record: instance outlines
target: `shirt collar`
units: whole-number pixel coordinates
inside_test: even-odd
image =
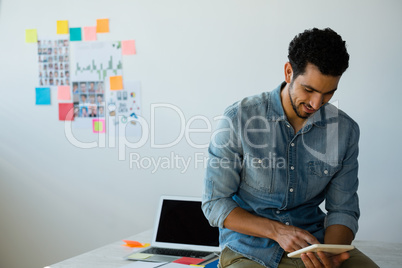
[[[271,92],[271,97],[272,101],[270,101],[270,106],[268,110],[267,117],[268,120],[273,121],[286,121],[287,119],[282,106],[281,95],[280,97],[281,91],[281,90],[286,84],[286,82],[282,82],[280,85]]]

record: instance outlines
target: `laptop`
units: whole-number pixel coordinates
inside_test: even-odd
[[[126,256],[127,260],[136,260],[156,262],[172,262],[185,257],[200,259],[200,263],[207,262],[219,256],[220,249],[219,244],[219,231],[217,227],[210,226],[201,209],[201,199],[194,197],[162,196],[160,199],[154,227],[154,231],[150,247]]]

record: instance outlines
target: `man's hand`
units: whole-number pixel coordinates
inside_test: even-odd
[[[308,246],[312,244],[321,244],[313,235],[306,231],[297,227],[283,224],[278,222],[275,226],[275,236],[273,239],[278,242],[281,247],[287,252],[292,252]]]
[[[318,258],[317,257],[314,253],[310,252],[306,253],[301,254],[301,258],[306,267],[307,268],[335,268],[340,266],[342,262],[346,260],[350,257],[349,253],[345,252],[341,254],[338,255],[328,256],[323,252],[317,252]]]

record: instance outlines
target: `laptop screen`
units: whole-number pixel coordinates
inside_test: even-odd
[[[156,235],[156,242],[171,243],[219,247],[219,232],[218,228],[210,226],[201,209],[201,201],[177,200],[169,200],[165,199],[163,202],[160,214],[160,218]]]

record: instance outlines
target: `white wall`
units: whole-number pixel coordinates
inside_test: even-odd
[[[64,133],[64,124],[58,121],[56,97],[53,93],[53,106],[43,107],[34,105],[37,68],[36,45],[25,43],[25,29],[37,28],[39,33],[51,35],[56,32],[56,20],[68,19],[71,27],[93,25],[98,18],[110,18],[111,33],[99,36],[98,40],[113,40],[136,39],[138,55],[124,58],[123,65],[124,77],[141,81],[143,93],[143,115],[149,120],[151,103],[171,103],[180,108],[187,120],[196,115],[206,116],[211,122],[228,105],[245,96],[273,89],[283,80],[282,69],[286,60],[288,44],[295,34],[312,27],[330,27],[339,32],[347,42],[351,58],[350,67],[341,80],[340,87],[333,99],[339,100],[339,107],[354,117],[361,127],[360,182],[360,199],[362,215],[357,239],[401,242],[400,226],[402,222],[400,190],[402,186],[398,156],[401,150],[400,134],[402,130],[398,113],[402,94],[399,88],[402,57],[401,49],[402,1],[332,1],[226,0],[112,1],[100,0],[96,1],[2,0],[0,4],[0,89],[2,102],[0,108],[0,267],[15,268],[42,267],[136,233],[151,227],[158,197],[162,194],[189,195],[200,196],[204,170],[202,166],[195,167],[194,156],[207,150],[194,148],[183,138],[179,144],[167,149],[152,149],[149,142],[140,149],[127,149],[127,153],[137,152],[144,157],[169,157],[171,152],[192,159],[192,167],[183,174],[179,168],[157,170],[130,168],[129,160],[119,161],[117,148],[80,149],[69,143]],[[180,133],[180,117],[172,110],[159,108],[155,127],[157,143],[167,143],[174,140]],[[208,143],[211,132],[191,135],[193,142]],[[76,135],[87,141],[97,140],[98,136],[77,131]],[[199,120],[198,128],[206,128]]]

